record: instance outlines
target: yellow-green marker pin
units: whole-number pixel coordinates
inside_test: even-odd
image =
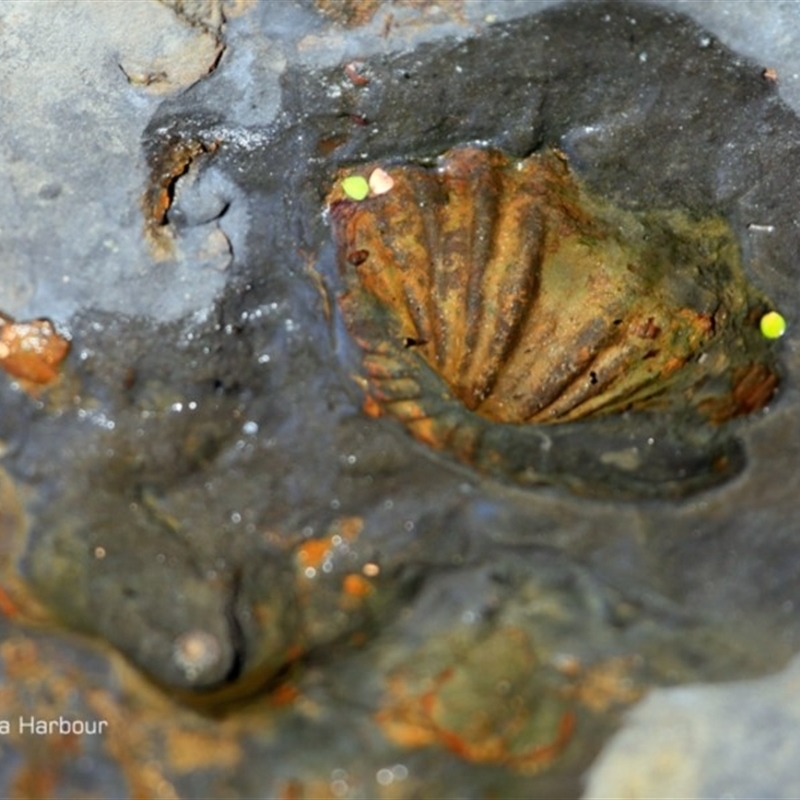
[[[760,320],[760,331],[765,338],[772,339],[777,339],[783,336],[786,330],[786,321],[784,317],[776,311],[770,311],[763,315]]]
[[[364,200],[368,195],[370,190],[367,179],[362,176],[356,175],[352,175],[343,179],[341,185],[342,189],[346,196],[356,201]]]

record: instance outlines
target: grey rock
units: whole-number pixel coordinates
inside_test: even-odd
[[[721,798],[739,800],[795,798],[800,780],[800,758],[796,733],[800,719],[800,661],[796,657],[782,672],[763,679],[716,685],[691,685],[678,688],[653,690],[626,718],[622,730],[613,737],[587,776],[585,800],[632,800],[636,798]]]
[[[669,2],[640,5],[483,1],[464,4],[462,15],[385,4],[365,27],[348,31],[319,15],[309,2],[260,3],[222,23],[215,4],[51,4],[5,2],[0,8],[0,181],[0,310],[18,317],[49,316],[71,331],[73,348],[62,387],[35,401],[5,379],[0,385],[3,465],[25,489],[30,529],[13,550],[18,569],[63,625],[111,644],[136,667],[183,700],[249,678],[259,690],[286,667],[294,644],[304,645],[302,704],[285,711],[268,708],[272,728],[243,734],[247,765],[214,773],[219,796],[280,795],[294,776],[330,788],[345,772],[355,795],[376,796],[380,771],[401,763],[409,775],[392,786],[403,796],[571,797],[620,713],[580,710],[575,743],[550,773],[530,776],[496,764],[467,763],[437,746],[411,751],[390,744],[372,718],[385,697],[387,671],[425,656],[427,645],[466,627],[473,650],[492,637],[497,619],[523,628],[550,671],[575,658],[588,665],[638,655],[633,681],[646,686],[752,677],[774,670],[800,648],[796,507],[800,481],[795,458],[800,434],[797,253],[797,119],[797,53],[786,36],[799,29],[793,4]],[[427,157],[472,139],[486,139],[519,155],[544,143],[561,146],[593,187],[633,207],[676,204],[697,212],[722,211],[737,231],[750,277],[789,318],[789,333],[777,346],[786,373],[774,406],[730,430],[743,459],[739,478],[682,502],[590,500],[558,488],[520,489],[477,474],[411,441],[399,425],[362,416],[357,354],[329,303],[338,286],[321,203],[337,167],[370,158]],[[647,432],[617,423],[555,435],[557,473],[606,476],[646,449]],[[175,177],[166,228],[175,246],[171,257],[158,261],[145,238],[142,201],[154,158],[173,137],[219,145]],[[363,532],[346,548],[336,546],[323,575],[298,572],[298,546],[333,534],[351,518],[360,518]],[[371,602],[358,610],[339,607],[341,576],[368,565],[380,567]],[[729,789],[725,732],[717,750],[685,767],[711,792]],[[83,773],[73,795],[119,796],[119,778],[97,747],[94,788]],[[211,779],[201,771],[187,772],[153,755],[184,796],[202,796]],[[746,687],[744,704],[759,695],[793,697],[789,680]],[[777,772],[749,789],[779,796],[795,775]],[[342,67],[358,58],[371,83],[356,87]],[[4,794],[19,762],[8,755]],[[154,11],[129,32],[129,14]],[[778,84],[761,75],[766,66],[777,69]],[[692,24],[675,10],[702,20],[711,30]],[[768,729],[756,753],[772,746]]]

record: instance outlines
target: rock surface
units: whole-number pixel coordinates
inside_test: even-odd
[[[623,730],[612,739],[592,769],[584,796],[585,800],[688,797],[761,798],[794,798],[800,776],[796,735],[800,714],[800,664],[795,658],[781,673],[764,679],[711,686],[688,686],[680,688],[655,690],[628,715]]]
[[[788,4],[677,2],[652,4],[512,2],[366,4],[363,19],[350,3],[141,3],[3,4],[0,14],[3,137],[0,141],[0,311],[22,320],[48,316],[72,343],[58,386],[30,395],[6,375],[0,380],[2,625],[0,719],[14,722],[0,737],[0,795],[22,797],[571,797],[627,709],[653,687],[737,680],[776,672],[800,647],[796,506],[800,431],[797,253],[798,54],[782,37],[798,25]],[[520,157],[542,146],[559,147],[594,190],[631,209],[674,207],[725,216],[740,241],[746,273],[789,320],[788,334],[774,347],[783,369],[777,401],[735,429],[743,469],[738,479],[679,503],[581,498],[567,489],[577,466],[603,476],[668,440],[669,431],[645,432],[625,417],[542,441],[566,479],[556,488],[518,488],[481,476],[411,440],[397,423],[363,414],[356,351],[336,311],[338,282],[323,203],[340,166],[388,158],[427,158],[476,139]],[[684,765],[698,786],[718,787],[741,740],[731,732],[713,756]],[[37,736],[17,723],[29,718],[109,721],[106,734]],[[792,694],[788,680],[740,687],[769,720],[787,721],[769,702]],[[629,787],[601,761],[586,785],[609,796]],[[657,727],[675,711],[654,700],[630,724]],[[795,784],[787,772],[782,782],[750,787],[764,796]],[[716,698],[728,689],[669,689]]]

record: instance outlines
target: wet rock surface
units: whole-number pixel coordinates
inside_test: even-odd
[[[225,25],[226,54],[213,74],[179,94],[141,101],[137,139],[112,157],[126,167],[120,229],[142,270],[121,282],[96,278],[104,263],[86,257],[80,292],[57,295],[52,276],[2,311],[50,317],[70,332],[71,345],[59,385],[33,398],[8,378],[0,386],[4,480],[2,609],[7,613],[2,714],[108,718],[113,737],[72,739],[84,771],[68,766],[61,739],[4,739],[2,773],[8,793],[134,796],[570,797],[625,709],[653,686],[752,677],[779,669],[797,648],[796,444],[800,437],[795,324],[799,123],[759,65],[736,56],[688,19],[651,5],[566,4],[497,24],[431,19],[456,37],[414,42],[401,17],[385,48],[347,35],[310,4],[284,3],[274,16],[261,3]],[[684,502],[585,499],[568,490],[578,463],[602,476],[627,470],[648,447],[676,449],[670,425],[644,431],[625,415],[551,439],[562,486],[521,489],[482,475],[414,441],[396,421],[364,415],[358,351],[337,313],[338,277],[324,202],[340,168],[381,159],[425,159],[477,139],[521,158],[544,147],[560,147],[591,190],[630,210],[673,209],[695,216],[722,215],[740,241],[746,275],[789,319],[789,332],[773,349],[783,368],[779,394],[766,410],[735,424],[739,477]],[[31,211],[25,248],[3,243],[32,266],[47,212]],[[63,243],[58,265],[73,264],[74,238]],[[31,784],[42,763],[49,777],[45,789]],[[367,22],[385,28],[385,8]],[[88,635],[71,640],[51,626]],[[280,37],[301,30],[291,49]]]

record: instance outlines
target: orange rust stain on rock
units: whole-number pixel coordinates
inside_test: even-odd
[[[753,363],[738,370],[734,375],[733,403],[735,408],[734,415],[750,413],[764,406],[772,397],[777,386],[778,380],[777,375],[761,363]]]
[[[778,384],[778,377],[776,373],[764,364],[752,363],[735,370],[733,377],[733,389],[729,396],[718,399],[708,399],[703,405],[703,409],[714,423],[719,424],[739,415],[748,414],[763,407],[772,399]]]
[[[686,362],[682,357],[673,356],[667,360],[662,369],[661,374],[663,377],[667,377],[678,371]]]
[[[240,746],[236,741],[213,735],[207,731],[190,730],[174,728],[167,732],[167,758],[173,769],[182,773],[186,773],[201,769],[218,768],[232,768],[241,763],[243,753]]]
[[[172,203],[175,184],[178,179],[188,171],[194,161],[202,155],[214,153],[219,148],[219,142],[215,141],[209,142],[176,138],[167,142],[151,157],[151,171],[147,187],[142,200],[142,205],[145,223],[145,235],[154,257],[160,260],[169,258],[172,254],[173,248],[172,232],[167,223],[167,215]]]
[[[335,550],[338,541],[336,537],[346,542],[350,543],[357,539],[363,528],[363,519],[359,517],[343,517],[334,521],[329,530],[327,536],[317,539],[306,540],[297,547],[296,556],[298,566],[302,569],[308,568],[319,569],[328,556]]]
[[[340,535],[346,542],[352,542],[356,540],[363,530],[364,523],[362,517],[351,516],[340,518],[334,522],[332,529],[332,535]]]
[[[269,696],[270,704],[275,707],[284,707],[292,704],[300,695],[298,688],[294,684],[287,682],[282,682]]]
[[[526,633],[518,629],[506,628],[479,640],[459,642],[458,637],[425,646],[410,663],[388,677],[386,702],[376,715],[376,720],[387,737],[403,747],[441,746],[469,762],[504,766],[525,773],[540,771],[556,759],[569,742],[575,727],[575,714],[566,701],[564,690],[542,679],[542,665],[537,664]],[[433,663],[449,662],[433,671]]]
[[[298,548],[297,555],[298,561],[301,567],[309,567],[318,569],[331,549],[331,542],[329,537],[324,539],[313,539],[304,543]]]
[[[99,717],[109,722],[104,740],[105,750],[119,766],[125,777],[133,797],[159,797],[168,800],[178,800],[178,794],[167,777],[168,765],[163,740],[170,725],[179,725],[183,722],[173,713],[166,723],[165,708],[140,709],[136,704],[125,706],[107,690],[95,689],[88,692],[87,700]],[[155,714],[161,715],[157,723]]]
[[[370,79],[368,75],[365,71],[365,66],[363,62],[357,61],[351,61],[344,65],[343,69],[347,77],[354,86],[361,87],[368,85],[370,83]]]
[[[53,612],[36,599],[18,571],[18,560],[24,549],[28,527],[20,494],[14,481],[6,471],[0,468],[0,537],[4,543],[0,557],[0,613],[16,622],[45,623],[52,621]]]
[[[367,579],[360,575],[356,574],[347,574],[343,580],[342,589],[345,594],[351,598],[362,598],[367,596],[373,592],[373,586]]]
[[[9,680],[31,679],[37,677],[39,671],[38,653],[35,643],[29,639],[21,637],[13,637],[0,643],[0,657],[4,665],[4,673]]]
[[[383,413],[382,407],[378,401],[369,394],[365,396],[362,406],[362,410],[366,416],[373,418],[380,417]]]
[[[515,748],[513,740],[527,723],[530,711],[521,706],[516,717],[507,719],[502,727],[495,727],[496,721],[481,713],[474,715],[467,730],[455,730],[439,724],[436,717],[442,713],[441,700],[438,693],[453,675],[453,670],[447,669],[438,676],[430,690],[416,697],[407,697],[393,709],[379,711],[376,718],[384,732],[391,740],[404,747],[415,748],[438,744],[463,759],[473,763],[502,765],[525,773],[536,772],[552,763],[569,743],[575,729],[576,717],[571,709],[565,710],[560,717],[552,739],[548,742],[519,749]],[[400,681],[391,688],[401,694],[408,689]]]
[[[37,798],[37,800],[48,800],[55,797],[56,788],[58,783],[59,770],[55,769],[53,764],[31,762],[24,764],[19,770],[15,776],[11,786],[12,798]]]
[[[348,28],[358,27],[367,24],[380,8],[380,0],[316,0],[315,4],[320,12],[338,24]]]
[[[0,642],[0,657],[3,679],[0,689],[0,719],[17,720],[20,716],[51,720],[59,718],[107,720],[100,743],[103,753],[99,756],[123,774],[130,796],[178,800],[180,795],[173,783],[179,775],[210,767],[215,777],[223,776],[241,764],[243,734],[260,736],[272,725],[276,712],[269,696],[264,695],[256,704],[224,717],[199,715],[194,710],[178,706],[116,653],[104,651],[112,663],[114,678],[81,669],[81,660],[58,658],[63,642],[55,648],[54,639],[34,639],[21,630]],[[19,734],[14,723],[7,743],[19,756],[21,763],[16,770],[9,796],[47,798],[63,795],[67,766],[80,757],[88,737],[72,735],[43,736]],[[325,797],[321,792],[308,797]]]
[[[419,696],[409,695],[406,679],[401,675],[390,676],[388,683],[388,693],[392,700],[392,704],[376,713],[376,720],[387,737],[401,746],[409,748],[417,748],[436,743],[438,737],[435,729],[430,723],[430,711],[436,686]]]
[[[58,334],[51,322],[45,319],[38,319],[27,322],[15,322],[5,316],[0,321],[0,366],[10,375],[30,384],[41,385],[52,383],[59,375],[59,368],[69,352],[70,342]]]
[[[0,586],[0,611],[7,619],[14,619],[19,615],[20,611],[16,604],[2,586]]]
[[[305,781],[294,778],[283,783],[278,790],[278,800],[334,800],[339,796],[334,794],[329,782],[320,780]]]
[[[427,418],[414,420],[408,426],[415,438],[420,441],[435,449],[439,449],[443,446],[437,428],[433,419],[429,417],[425,417]]]
[[[604,713],[612,706],[630,704],[640,699],[643,693],[642,685],[634,678],[634,671],[639,660],[637,656],[622,656],[604,660],[584,668],[579,664],[574,685],[569,693],[583,706],[596,713]]]

